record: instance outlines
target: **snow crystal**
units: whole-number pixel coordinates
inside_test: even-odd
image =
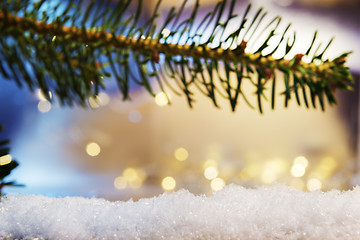
[[[283,185],[265,186],[255,189],[247,189],[240,186],[230,185],[210,196],[196,196],[185,190],[161,195],[156,197],[124,202],[120,201],[112,202],[103,199],[75,197],[55,198],[31,195],[8,196],[0,201],[0,238],[11,239],[158,239],[316,239],[360,239],[360,188],[344,192],[333,190],[325,193],[320,191],[307,193]]]

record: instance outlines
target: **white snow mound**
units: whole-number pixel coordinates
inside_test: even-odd
[[[103,199],[75,197],[55,198],[31,195],[8,196],[0,201],[0,239],[131,239],[255,239],[284,239],[288,240],[297,239],[360,239],[360,188],[358,187],[351,191],[343,191],[333,190],[325,193],[320,191],[307,193],[282,185],[266,186],[255,189],[247,189],[241,186],[229,185],[210,197],[194,195],[185,190],[136,201],[118,202],[111,202]]]

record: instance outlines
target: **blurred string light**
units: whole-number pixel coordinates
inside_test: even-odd
[[[219,173],[217,168],[213,166],[211,166],[207,167],[204,171],[204,175],[206,179],[211,180],[215,179],[218,175]]]
[[[156,104],[159,106],[165,106],[169,103],[168,96],[163,92],[159,92],[161,93],[156,94],[155,99],[154,99]]]
[[[168,177],[163,178],[161,184],[161,185],[163,189],[163,190],[168,191],[173,191],[175,189],[176,185],[176,181],[173,177],[169,176],[166,176]]]
[[[96,109],[100,107],[100,101],[101,101],[99,97],[97,96],[93,96],[95,97],[90,97],[88,101],[90,106],[92,109]]]
[[[94,142],[91,142],[86,145],[86,150],[87,154],[94,157],[95,156],[99,155],[101,151],[101,149],[99,145],[98,144]]]
[[[266,184],[270,184],[276,181],[279,177],[282,174],[286,171],[287,167],[286,161],[280,158],[276,158],[271,160],[266,161],[263,167],[260,178],[261,178],[262,182]]]
[[[99,96],[101,102],[101,106],[105,106],[105,105],[109,104],[110,100],[111,100],[109,95],[108,94],[104,92],[100,92],[98,95],[98,98]]]
[[[224,187],[226,183],[225,182],[222,178],[216,178],[212,180],[210,186],[211,184],[211,189],[215,192],[220,190]]]
[[[302,167],[307,168],[308,164],[308,160],[303,156],[299,156],[294,159],[294,164],[298,164],[304,166]]]
[[[294,177],[298,178],[303,176],[305,174],[306,170],[304,166],[298,164],[294,164],[296,165],[293,165],[291,169],[291,173]]]
[[[45,100],[41,100],[41,102],[40,100],[37,106],[38,110],[42,113],[46,113],[50,111],[52,106],[52,105],[49,101]]]
[[[294,177],[299,178],[305,175],[306,169],[308,165],[308,161],[305,157],[301,156],[300,156],[296,158],[295,157],[292,168],[291,169],[291,173]]]
[[[319,190],[322,188],[322,184],[320,180],[316,178],[312,178],[307,181],[307,185],[306,185],[308,190],[310,191],[314,191]]]
[[[164,28],[161,33],[163,36],[165,38],[169,36],[171,32],[169,29]]]
[[[40,101],[39,101],[37,106],[38,110],[42,113],[46,113],[50,111],[52,106],[52,104],[48,101],[43,92],[41,89],[38,89],[36,93],[37,97]],[[52,94],[50,90],[48,93],[49,99],[52,99]]]
[[[119,190],[125,189],[127,187],[127,183],[126,179],[122,176],[118,176],[120,177],[116,177],[114,181],[114,187]]]
[[[185,148],[181,147],[179,148],[177,148],[174,153],[174,158],[175,156],[176,160],[180,161],[184,161],[188,158],[189,154],[187,150]]]
[[[319,178],[325,179],[326,178],[330,177],[333,173],[333,172],[336,168],[338,164],[334,158],[328,156],[323,158],[322,159],[319,164],[315,169],[315,175],[317,174]]]
[[[37,96],[39,100],[46,101],[47,101],[47,99],[44,94],[42,90],[40,89],[38,89],[36,93]],[[48,93],[50,99],[52,99],[52,94],[50,90]]]
[[[146,173],[143,169],[139,168],[134,168],[130,167],[125,169],[124,170],[121,176],[116,177],[114,181],[114,187],[119,190],[125,189],[125,188],[129,187],[135,189],[140,188],[147,177]]]
[[[261,171],[261,168],[259,164],[255,162],[250,162],[250,163],[246,165],[244,169],[243,168],[239,175],[242,180],[245,181],[258,177]]]
[[[217,168],[218,166],[218,165],[217,161],[216,161],[212,159],[210,159],[206,160],[203,164],[203,168],[204,170],[208,168],[209,167],[213,167]]]
[[[98,95],[90,97],[88,100],[89,104],[92,109],[96,109],[102,106],[106,106],[110,102],[110,98],[109,95],[104,92],[100,92]]]
[[[1,157],[0,158],[0,166],[6,165],[10,163],[12,160],[12,156],[10,154],[6,154],[8,155],[5,155]]]

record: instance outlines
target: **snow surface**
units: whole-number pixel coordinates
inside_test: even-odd
[[[111,202],[103,199],[76,197],[54,198],[42,196],[28,195],[8,196],[0,201],[0,239],[100,239],[275,239],[360,239],[360,186],[351,191],[340,192],[336,189],[325,193],[320,191],[307,193],[283,185],[265,186],[255,189],[247,189],[240,186],[230,185],[210,196],[196,196],[185,190],[136,201],[124,201]]]

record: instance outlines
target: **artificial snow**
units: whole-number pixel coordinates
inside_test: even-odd
[[[197,196],[185,190],[140,200],[135,202],[131,200],[124,202],[120,201],[112,202],[103,199],[75,197],[55,198],[31,195],[8,196],[0,201],[0,239],[134,239],[273,239],[360,239],[360,187],[344,192],[333,190],[325,193],[320,191],[307,193],[282,185],[266,186],[255,189],[247,189],[240,186],[230,185],[208,197],[203,195]]]

